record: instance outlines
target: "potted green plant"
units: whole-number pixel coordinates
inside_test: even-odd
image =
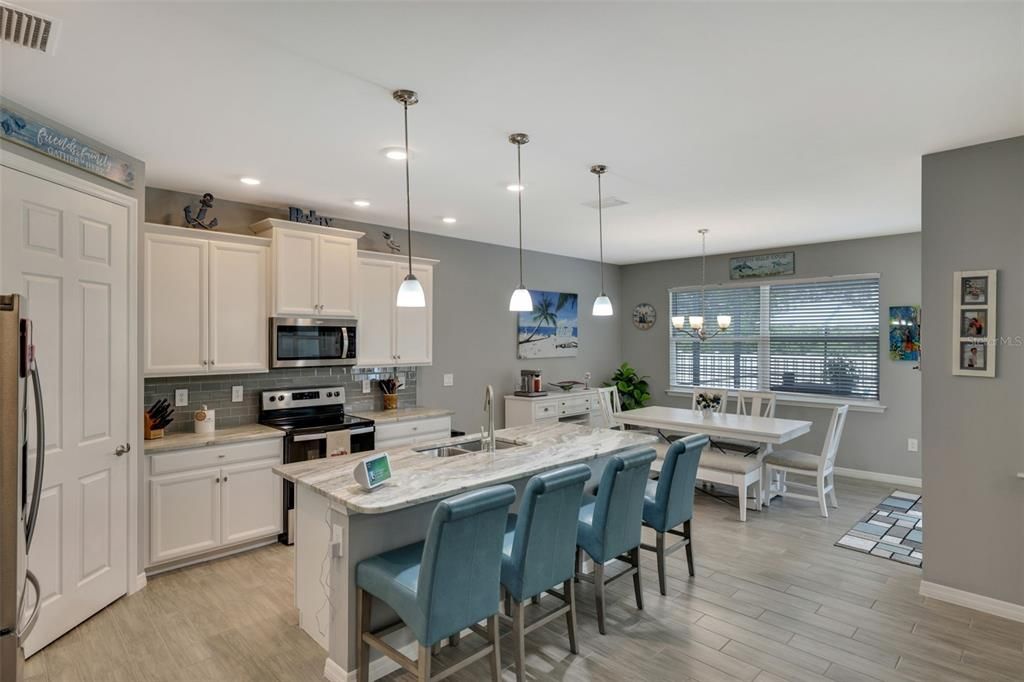
[[[610,381],[605,382],[605,386],[615,386],[618,391],[623,410],[629,410],[641,407],[650,399],[649,387],[646,376],[642,376],[625,361],[615,372]]]

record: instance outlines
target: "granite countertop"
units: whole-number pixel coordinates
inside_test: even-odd
[[[521,479],[546,470],[586,461],[656,442],[657,436],[636,431],[617,431],[556,422],[542,425],[533,424],[499,430],[495,436],[500,440],[513,440],[522,445],[490,453],[473,453],[445,458],[438,458],[414,451],[413,447],[420,448],[464,442],[472,438],[461,437],[397,448],[388,449],[393,472],[392,480],[372,491],[363,491],[355,481],[352,472],[359,459],[371,453],[360,453],[360,457],[338,457],[281,465],[274,468],[275,473],[296,484],[308,486],[320,494],[356,513],[374,514],[399,510],[473,489]]]
[[[142,441],[145,454],[154,454],[167,451],[196,448],[272,438],[283,438],[284,434],[281,430],[259,424],[253,423],[240,426],[218,429],[212,434],[198,434],[190,432],[169,433],[160,439]]]
[[[353,412],[353,416],[374,420],[378,424],[384,424],[410,421],[454,415],[454,411],[449,409],[421,407],[403,408],[392,410],[357,410]]]

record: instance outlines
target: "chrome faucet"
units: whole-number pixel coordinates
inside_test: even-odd
[[[494,394],[492,385],[487,385],[485,392],[484,410],[487,414],[487,442],[486,447],[487,451],[492,453],[496,451],[495,423],[494,418]],[[483,445],[484,438],[482,433],[481,444]]]

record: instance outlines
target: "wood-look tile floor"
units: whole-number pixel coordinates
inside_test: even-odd
[[[920,570],[833,546],[834,541],[892,487],[839,478],[840,507],[827,521],[818,516],[817,504],[796,500],[776,501],[768,513],[750,513],[746,525],[738,522],[735,508],[698,493],[694,525],[697,578],[688,579],[682,551],[669,558],[669,595],[659,595],[652,554],[644,552],[645,611],[636,611],[629,580],[611,586],[607,636],[597,634],[591,587],[583,583],[576,588],[580,607],[580,655],[568,653],[563,620],[555,621],[527,637],[527,678],[532,680],[601,681],[644,680],[835,680],[840,682],[870,680],[1024,680],[1024,625],[918,596]],[[292,549],[276,545],[155,577],[145,589],[112,605],[32,658],[27,663],[28,680],[284,680],[320,680],[325,653],[297,627],[297,614],[292,605]],[[471,635],[456,650],[444,649],[434,664],[435,671],[478,646]],[[489,671],[483,660],[450,678],[456,680],[486,680]],[[513,680],[509,645],[503,648],[504,678]],[[394,682],[413,679],[402,671],[387,677]]]

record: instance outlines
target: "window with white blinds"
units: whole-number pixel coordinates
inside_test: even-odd
[[[698,386],[777,391],[876,400],[879,396],[880,320],[878,276],[865,276],[784,284],[767,284],[750,287],[722,287],[707,289],[704,317],[708,329],[714,331],[716,315],[731,315],[731,328],[702,343],[670,325],[670,385],[680,388]],[[700,289],[687,288],[670,290],[671,316],[688,316],[701,314]]]

